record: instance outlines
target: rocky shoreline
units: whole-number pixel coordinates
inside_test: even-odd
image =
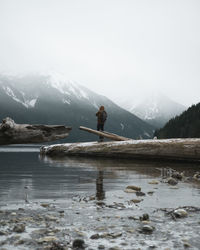
[[[158,179],[150,181],[148,191],[139,186],[129,185],[119,192],[113,193],[104,200],[100,200],[95,195],[86,196],[78,194],[70,199],[63,201],[52,200],[44,201],[35,201],[18,204],[12,204],[2,205],[0,209],[0,250],[19,249],[36,249],[55,250],[78,249],[107,249],[111,250],[136,249],[162,249],[166,250],[173,249],[199,249],[200,245],[199,233],[200,229],[200,206],[188,206],[176,207],[176,200],[173,207],[162,208],[162,207],[156,208],[150,205],[148,209],[143,205],[145,199],[151,199],[156,193],[161,184],[175,192],[179,182],[190,181],[177,172],[173,172],[173,176],[163,181]],[[197,172],[191,179],[199,183],[200,176]]]

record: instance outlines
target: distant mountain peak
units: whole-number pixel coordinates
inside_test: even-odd
[[[140,102],[136,104],[131,100],[127,100],[126,103],[127,110],[134,114],[143,120],[158,128],[163,126],[168,120],[177,115],[178,115],[183,112],[186,108],[185,106],[174,101],[164,94],[161,92],[155,91],[146,96],[144,96]]]

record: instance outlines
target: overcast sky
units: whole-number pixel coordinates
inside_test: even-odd
[[[21,73],[55,71],[62,72],[68,79],[80,81],[87,87],[114,100],[119,100],[131,98],[136,99],[149,92],[156,90],[161,91],[173,99],[185,105],[200,102],[200,0],[0,0],[0,72],[15,73]]]

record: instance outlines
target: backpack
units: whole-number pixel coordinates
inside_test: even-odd
[[[104,110],[101,114],[101,121],[104,122],[105,122],[107,118],[107,114]]]

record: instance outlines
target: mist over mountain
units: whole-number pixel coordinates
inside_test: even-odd
[[[199,138],[200,136],[200,103],[197,104],[190,107],[180,115],[172,119],[162,128],[156,131],[155,134],[158,138]]]
[[[53,73],[55,74],[32,75],[22,76],[10,76],[0,75],[0,120],[8,116],[15,120],[18,123],[43,124],[64,124],[68,126],[72,126],[72,131],[66,141],[84,141],[97,140],[98,137],[88,133],[78,130],[79,126],[84,126],[96,129],[96,117],[95,115],[100,105],[104,105],[108,114],[108,118],[105,125],[105,130],[114,133],[127,137],[134,138],[151,138],[154,132],[154,128],[136,116],[125,110],[120,107],[106,97],[93,92],[76,82],[67,80],[61,75]]]
[[[185,106],[174,101],[169,98],[163,94],[161,93],[156,93],[156,92],[151,94],[135,105],[134,102],[136,100],[127,100],[123,103],[123,107],[126,107],[126,109],[146,122],[157,128],[160,128],[164,126],[169,120],[177,115],[181,114],[186,108]]]

